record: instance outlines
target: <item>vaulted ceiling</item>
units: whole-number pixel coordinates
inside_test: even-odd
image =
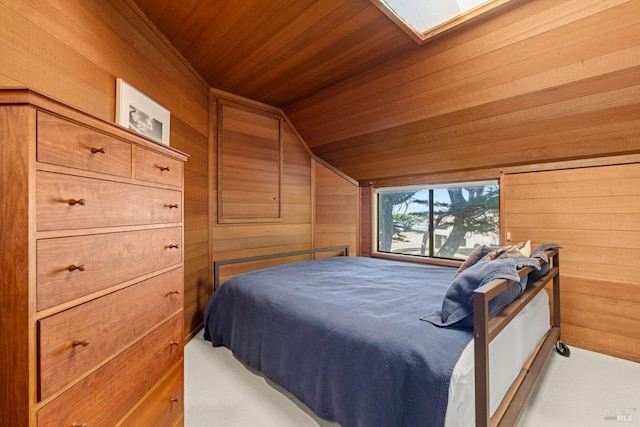
[[[134,2],[211,87],[282,108],[313,153],[362,184],[393,184],[428,180],[495,177],[503,167],[604,155],[633,143],[628,126],[636,109],[637,95],[632,86],[637,84],[638,12],[640,0],[493,0],[487,13],[474,11],[470,19],[422,43],[403,30],[378,0],[128,0]]]
[[[417,44],[369,0],[133,0],[153,23],[212,87],[279,107],[283,107],[346,78],[355,75],[408,50],[419,48]]]

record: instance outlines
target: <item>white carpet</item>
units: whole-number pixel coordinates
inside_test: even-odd
[[[572,426],[589,427],[593,426],[624,427],[640,426],[640,364],[576,348],[571,346],[571,356],[567,359],[554,352],[522,416],[519,426],[524,427],[553,426]]]
[[[185,346],[185,427],[192,427],[301,427],[334,426],[338,425],[318,418],[296,399],[278,386],[241,363],[225,348],[214,348],[204,340],[201,331]],[[571,347],[571,358],[565,358],[554,353],[520,421],[519,427],[558,427],[573,426],[640,427],[640,364]]]
[[[264,378],[261,374],[249,368],[235,358],[227,348],[221,347],[213,348],[210,343],[204,340],[200,331],[185,347],[185,427],[221,426],[228,427],[298,427],[337,426],[337,424],[320,419],[294,397],[277,385]]]

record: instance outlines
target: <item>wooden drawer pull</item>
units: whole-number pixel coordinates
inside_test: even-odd
[[[161,172],[166,171],[170,171],[170,167],[168,166],[164,166],[156,165],[160,170]]]
[[[85,266],[86,265],[82,264],[77,266],[75,265],[69,265],[67,268],[68,271],[72,272],[77,270],[81,271],[85,271]]]
[[[175,244],[171,244],[166,247],[169,249],[175,249],[179,248],[179,245]]]
[[[165,206],[171,209],[174,208],[178,208],[178,204],[168,204]]]
[[[169,292],[168,295],[174,295],[172,294],[179,295],[180,293],[180,291],[178,290],[173,290]]]
[[[79,341],[81,340],[74,340],[72,343],[72,347],[74,348],[79,346],[86,347],[90,344],[90,341],[88,340]]]
[[[71,199],[67,201],[70,206],[73,206],[77,204],[80,205],[84,205],[86,204],[86,200],[84,199],[79,199],[77,200]]]
[[[179,401],[179,399],[175,398],[171,398],[170,401],[171,404],[178,403]]]
[[[83,423],[81,424],[74,422],[75,423],[71,424],[71,427],[87,427],[87,423]]]
[[[168,344],[171,346],[176,346],[180,345],[180,342],[178,341],[172,341]]]
[[[95,154],[97,153],[101,153],[105,154],[106,152],[106,148],[104,147],[100,148],[91,148],[91,153]]]

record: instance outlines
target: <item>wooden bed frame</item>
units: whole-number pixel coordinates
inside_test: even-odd
[[[349,245],[339,245],[341,246],[336,246],[305,250],[287,252],[240,258],[216,261],[213,262],[213,279],[214,293],[220,284],[220,267],[224,265],[237,264],[260,261],[271,259],[308,255],[312,255],[323,252],[342,252],[342,256],[349,256]]]
[[[568,350],[560,339],[560,292],[559,269],[559,249],[554,249],[546,252],[549,259],[550,268],[546,274],[536,281],[528,285],[524,293],[497,315],[489,319],[489,301],[515,282],[504,279],[497,279],[474,291],[473,299],[474,311],[474,328],[475,410],[476,427],[499,426],[512,426],[516,425],[526,405],[528,399],[546,362],[554,349],[563,354],[562,348],[568,354]],[[552,295],[553,314],[551,327],[523,367],[492,417],[490,416],[489,363],[489,344],[524,307],[551,281],[553,282]],[[214,270],[214,292],[220,284],[220,267],[225,265],[246,263],[278,258],[308,255],[324,252],[342,252],[342,256],[349,256],[349,246],[345,245],[298,251],[217,261],[213,262]],[[519,270],[520,278],[532,271],[532,266]]]
[[[489,320],[488,309],[489,300],[507,288],[513,282],[505,279],[495,280],[476,290],[473,297],[474,313],[474,359],[475,381],[475,418],[477,427],[495,426],[499,425],[514,426],[520,418],[529,397],[545,364],[554,348],[561,354],[569,351],[560,339],[560,311],[559,248],[545,252],[549,258],[550,269],[546,274],[536,281],[528,285],[524,293],[497,315]],[[522,368],[518,376],[508,391],[492,417],[490,417],[489,380],[489,344],[505,327],[550,281],[553,281],[552,296],[553,317],[551,327],[532,355]],[[532,266],[519,270],[520,278],[532,271]]]

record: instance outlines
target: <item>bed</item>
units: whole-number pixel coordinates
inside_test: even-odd
[[[272,267],[237,275],[219,287],[219,269],[224,264],[253,262],[260,258],[227,260],[214,265],[216,291],[205,309],[205,338],[215,346],[226,346],[240,359],[292,393],[320,417],[336,422],[343,426],[447,426],[515,424],[545,360],[559,341],[559,250],[546,247],[537,257],[517,259],[510,258],[477,264],[457,275],[455,268],[424,265],[361,257],[328,257]],[[553,283],[553,318],[551,322],[547,292],[540,292],[549,281]],[[469,293],[469,281],[477,280],[482,277]],[[442,301],[459,301],[448,307]],[[298,251],[283,256],[297,256]]]

